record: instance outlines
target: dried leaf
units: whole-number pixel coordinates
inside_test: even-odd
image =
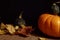
[[[1,25],[0,29],[5,29],[6,27],[7,26],[3,23],[1,23]]]
[[[9,32],[10,34],[14,34],[15,33],[15,29],[13,25],[9,24],[6,24],[7,27],[6,28]]]

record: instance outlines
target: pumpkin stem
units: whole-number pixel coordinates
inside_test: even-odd
[[[52,5],[52,10],[53,10],[53,12],[55,15],[58,15],[60,13],[59,6],[57,4],[59,4],[60,2],[53,3],[53,5]],[[58,3],[56,4],[56,3]]]

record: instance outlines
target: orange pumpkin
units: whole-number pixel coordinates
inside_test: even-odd
[[[44,33],[50,36],[56,37],[60,37],[60,16],[50,14],[46,13],[42,14],[39,18],[38,23],[38,28]]]

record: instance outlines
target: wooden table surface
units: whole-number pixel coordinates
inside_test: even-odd
[[[23,37],[18,35],[0,35],[0,40],[38,40],[38,37],[32,36],[27,37]]]
[[[39,38],[39,37],[36,36],[33,36],[25,37],[17,35],[0,35],[0,40],[40,40],[41,39],[42,40],[60,40],[60,39],[53,39],[41,38],[41,36],[40,39]]]

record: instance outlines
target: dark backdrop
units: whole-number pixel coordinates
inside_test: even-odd
[[[50,12],[51,11],[50,8],[52,3],[56,1],[54,0],[37,0],[35,1],[31,0],[25,1],[27,0],[16,0],[18,1],[13,0],[9,0],[7,1],[9,2],[5,1],[1,3],[2,7],[1,9],[2,11],[0,14],[2,22],[7,23],[11,23],[15,24],[15,22],[19,15],[21,11],[24,11],[23,16],[24,20],[26,21],[27,25],[36,25],[37,23],[37,22],[39,15],[43,13],[44,12]],[[7,8],[8,8],[8,9],[7,10]]]

